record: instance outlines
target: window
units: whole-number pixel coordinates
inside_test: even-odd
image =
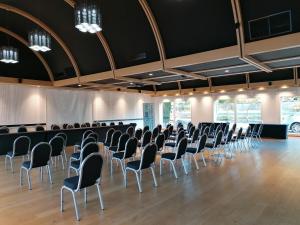
[[[215,102],[215,121],[218,122],[234,122],[235,118],[235,108],[234,103],[232,100],[228,99],[221,99]]]
[[[300,133],[300,96],[295,96],[297,97],[281,97],[280,102],[281,100],[281,123],[283,124],[287,124],[289,129],[289,132],[294,133]]]
[[[260,123],[262,122],[261,113],[261,103],[258,99],[254,98],[250,98],[248,99],[238,100],[236,103],[236,107],[237,117],[236,122],[239,123],[245,124],[254,123]]]
[[[190,101],[176,100],[173,102],[163,102],[163,126],[165,126],[169,123],[174,124],[178,124],[180,121],[184,126],[188,125],[186,124],[191,121],[191,105]]]

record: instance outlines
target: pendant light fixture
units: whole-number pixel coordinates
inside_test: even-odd
[[[0,49],[0,61],[4,63],[10,63],[14,64],[19,62],[19,54],[17,49],[11,46],[2,46]]]
[[[39,51],[46,52],[51,50],[51,46],[50,48],[51,43],[51,39],[49,34],[43,30],[37,29],[36,29],[28,33],[29,48],[30,48],[35,51]]]
[[[94,33],[98,32],[102,30],[102,23],[99,4],[94,0],[79,0],[76,2],[75,9],[75,26],[79,31],[84,32]]]

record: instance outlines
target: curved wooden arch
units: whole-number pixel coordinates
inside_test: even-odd
[[[41,54],[39,52],[33,51],[33,50],[29,48],[38,58],[41,61],[47,72],[52,83],[54,81],[54,77],[52,72],[48,64]],[[6,34],[11,36],[16,39],[27,47],[29,43],[27,41],[17,34],[5,28],[0,26],[0,32],[6,33]]]
[[[37,18],[30,14],[22,10],[12,6],[6,4],[0,3],[0,9],[3,9],[17,14],[26,18],[30,20],[41,27],[51,35],[59,44],[63,49],[67,55],[74,69],[79,82],[80,71],[78,66],[71,52],[62,39],[47,25]]]

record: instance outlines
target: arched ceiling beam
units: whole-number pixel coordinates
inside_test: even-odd
[[[205,80],[208,79],[204,76],[190,72],[188,72],[182,71],[178,69],[166,68],[165,64],[166,58],[167,60],[164,46],[161,34],[158,25],[154,16],[146,0],[139,0],[139,2],[147,18],[153,32],[156,42],[160,56],[160,58],[162,65],[162,69],[166,72],[173,73],[175,76],[179,74],[185,75],[196,79],[201,79]]]
[[[79,83],[80,72],[79,68],[74,57],[73,56],[71,52],[64,42],[50,27],[40,20],[32,15],[22,10],[12,6],[6,4],[0,3],[0,9],[3,9],[17,14],[26,18],[30,20],[41,27],[51,35],[59,44],[63,49],[67,55],[75,71],[78,81]]]
[[[53,74],[48,64],[41,54],[38,52],[32,50],[32,51],[42,63],[45,68],[47,72],[51,82],[54,82],[54,79]],[[29,43],[27,41],[17,34],[5,28],[0,26],[0,32],[6,33],[6,34],[11,36],[13,37],[23,44],[24,44],[27,48]]]
[[[270,67],[248,55],[245,52],[245,44],[244,27],[241,10],[240,4],[239,0],[231,0],[232,10],[233,10],[234,20],[236,27],[237,42],[240,50],[240,59],[249,64],[252,65],[257,68],[268,73],[273,71],[272,70]]]

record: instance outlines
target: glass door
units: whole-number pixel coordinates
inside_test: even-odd
[[[143,103],[143,114],[144,126],[149,126],[150,130],[153,130],[154,126],[154,104],[152,103]]]

